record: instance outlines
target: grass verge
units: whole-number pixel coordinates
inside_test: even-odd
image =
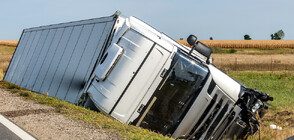
[[[257,88],[261,91],[269,94],[274,97],[274,101],[269,103],[274,106],[271,106],[267,113],[261,122],[261,139],[284,139],[294,135],[294,72],[289,71],[271,72],[260,72],[244,71],[242,72],[230,72],[229,75],[243,83],[248,87],[253,88]],[[36,93],[26,90],[14,85],[7,82],[1,81],[0,84],[0,88],[2,88],[17,94],[26,98],[37,102],[43,104],[54,107],[56,108],[56,112],[63,114],[75,120],[95,125],[97,128],[110,130],[111,132],[116,133],[128,139],[170,139],[167,137],[165,137],[157,133],[130,125],[123,124],[100,113],[95,112],[55,98],[50,97]],[[272,130],[268,125],[273,124],[283,127],[283,130]],[[250,136],[248,140],[255,140],[259,139],[259,133],[257,132],[254,136]]]
[[[59,100],[59,99],[36,93],[33,92],[19,87],[19,86],[14,85],[4,81],[0,81],[0,88],[7,90],[11,92],[19,95],[22,96],[27,99],[32,100],[41,104],[42,104],[54,107],[56,111],[57,112],[69,117],[70,118],[81,122],[88,123],[89,123],[95,126],[96,128],[101,129],[106,129],[113,133],[115,133],[127,139],[170,139],[170,138],[154,132],[134,126],[125,124],[106,116],[101,113],[89,110],[64,101]]]
[[[253,88],[258,88],[258,90],[271,95],[275,100],[269,103],[272,105],[265,116],[261,122],[261,139],[274,139],[272,140],[281,139],[285,139],[289,137],[294,135],[294,72],[289,71],[269,72],[245,72],[232,72],[228,74],[238,80],[244,84],[248,87]],[[270,124],[274,124],[282,127],[284,130],[274,130],[269,127]],[[254,136],[250,137],[249,136],[249,140],[255,140],[259,139],[259,133],[257,132]]]

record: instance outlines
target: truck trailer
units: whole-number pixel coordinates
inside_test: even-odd
[[[259,130],[257,115],[262,117],[267,107],[267,102],[274,99],[267,94],[255,89],[251,89],[227,75],[213,65],[213,60],[210,56],[212,52],[209,47],[197,40],[197,36],[191,35],[186,39],[192,48],[180,44],[137,18],[132,16],[127,18],[114,13],[112,16],[24,29],[5,76],[4,80],[41,94],[46,94],[53,97],[86,107],[95,107],[100,111],[124,123],[135,125],[176,138],[185,139],[213,139],[236,138],[246,139],[248,135],[252,135]]]

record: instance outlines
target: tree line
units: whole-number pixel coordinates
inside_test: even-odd
[[[284,38],[285,34],[283,30],[282,29],[270,35],[272,41],[273,40],[282,40]],[[251,39],[250,35],[246,34],[244,36],[244,40],[251,40]]]
[[[282,29],[270,35],[272,41],[273,40],[282,40],[284,38],[285,34],[283,30]],[[245,34],[244,36],[244,40],[252,40],[249,34]],[[209,40],[213,40],[213,37],[210,37]],[[180,40],[183,40],[183,38],[180,38]]]

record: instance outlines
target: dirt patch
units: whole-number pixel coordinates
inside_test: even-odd
[[[51,109],[52,110],[46,109],[37,109],[35,110],[29,109],[25,110],[21,110],[13,111],[0,112],[0,114],[1,114],[7,117],[13,117],[24,116],[32,114],[48,113],[53,112],[55,111]]]
[[[281,111],[283,112],[278,112],[274,115],[276,116],[278,115],[281,116],[288,116],[294,114],[291,112],[287,111]]]
[[[76,140],[85,139],[89,140],[94,139],[104,140],[113,139],[124,139],[119,134],[114,133],[110,130],[100,129],[92,125],[74,120],[67,117],[59,113],[55,108],[46,106],[32,101],[26,100],[22,97],[17,94],[11,93],[0,88],[0,113],[2,114],[11,120],[16,124],[24,129],[31,134],[37,138],[41,140],[56,139],[65,139]]]
[[[272,122],[276,124],[276,123],[280,125],[283,124],[283,127],[287,127],[294,128],[294,116],[293,118],[294,113],[286,110],[285,111],[281,111],[274,114],[266,114],[266,117],[263,118],[262,121],[267,121]]]
[[[123,139],[120,136],[103,129],[98,129],[93,126],[88,124],[75,121],[57,113],[53,113],[47,114],[42,113],[40,114],[32,114],[25,116],[21,116],[12,118],[11,120],[15,122],[15,123],[19,125],[27,131],[32,134],[36,137],[41,140],[53,139],[68,140],[100,140],[104,140]]]
[[[285,120],[290,124],[288,125],[292,128],[294,128],[294,119],[293,118],[289,118]]]

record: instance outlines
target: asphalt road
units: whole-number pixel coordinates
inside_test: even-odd
[[[32,140],[36,140],[36,138],[35,138],[26,132],[9,120],[0,114],[0,139],[3,140]]]

